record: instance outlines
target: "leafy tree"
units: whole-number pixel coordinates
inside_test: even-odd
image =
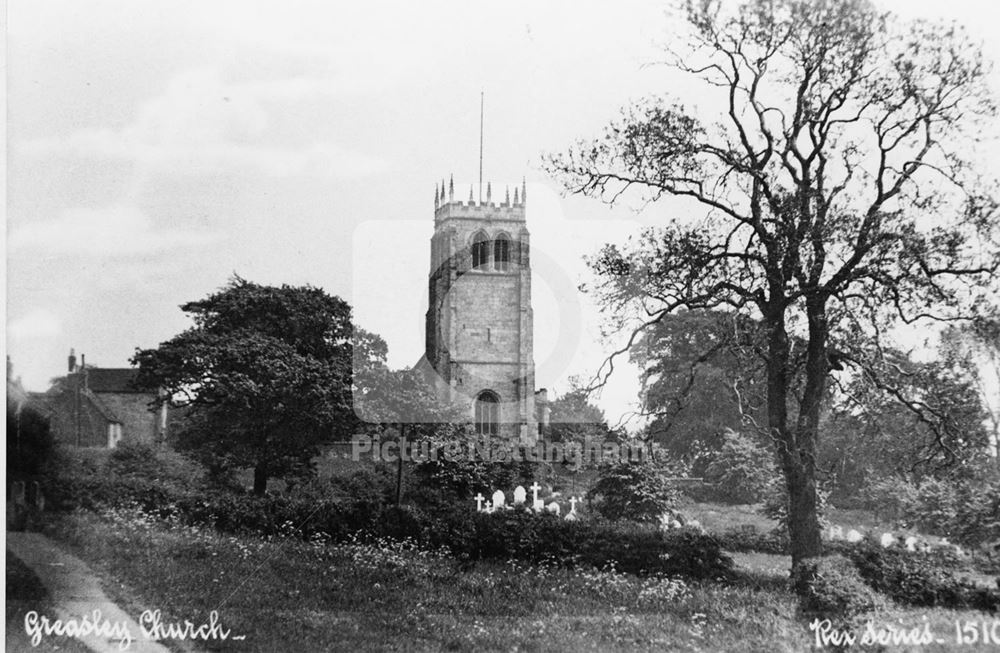
[[[41,413],[26,403],[13,400],[8,396],[6,423],[7,442],[6,446],[7,464],[7,477],[13,479],[26,479],[38,476],[52,457],[54,442],[48,419]]]
[[[891,367],[880,359],[885,335],[896,322],[961,316],[998,266],[997,202],[966,156],[980,122],[993,116],[980,52],[955,25],[903,24],[862,0],[749,0],[740,4],[693,0],[686,5],[687,41],[669,63],[699,81],[720,110],[718,122],[703,122],[697,112],[659,98],[629,108],[600,138],[547,158],[548,167],[572,191],[619,202],[635,190],[647,201],[666,199],[677,218],[623,246],[608,245],[591,262],[603,303],[629,337],[619,353],[627,352],[641,332],[677,310],[724,309],[759,320],[765,332],[766,430],[776,442],[789,496],[789,531],[793,564],[822,553],[816,479],[820,417],[832,366],[864,366],[875,383],[892,391]],[[800,385],[795,380],[793,341],[805,342]],[[614,355],[601,370],[598,382],[613,370]],[[927,416],[919,404],[904,402],[915,414]]]
[[[679,493],[666,477],[667,470],[651,460],[639,462],[619,460],[604,463],[600,466],[598,480],[588,494],[588,499],[595,502],[595,507],[599,514],[610,520],[626,519],[643,522],[655,522],[665,513],[670,513],[678,502]]]
[[[858,375],[846,385],[824,423],[825,437],[819,448],[819,468],[831,474],[833,498],[838,502],[864,493],[877,479],[890,477],[903,481],[919,482],[923,478],[946,478],[970,475],[986,459],[990,435],[985,426],[985,413],[972,381],[945,361],[916,362],[901,353],[893,353],[894,373],[888,384],[882,379],[875,381],[868,375]],[[880,386],[891,386],[892,392],[881,391]]]
[[[706,479],[718,487],[716,495],[733,503],[755,503],[761,500],[772,483],[778,476],[772,451],[765,447],[754,436],[728,430],[723,435],[723,443],[719,450],[710,455],[710,461],[705,472]]]
[[[612,434],[606,422],[604,411],[590,402],[587,390],[574,384],[569,391],[554,399],[550,404],[549,429],[548,436],[550,440],[557,442],[582,442],[588,439],[603,440]]]
[[[472,432],[468,414],[458,407],[441,401],[435,389],[420,370],[391,370],[383,365],[372,365],[358,372],[355,379],[355,405],[359,414],[368,424],[368,430],[379,439],[391,438],[402,444],[428,443],[428,448],[437,448],[452,440],[467,440]],[[403,491],[404,458],[400,455],[397,459],[395,502],[401,504]]]
[[[950,326],[942,333],[941,346],[945,359],[953,367],[965,372],[979,396],[989,423],[994,454],[1000,465],[1000,306],[993,314],[972,322]]]
[[[254,493],[264,494],[268,478],[302,476],[312,472],[312,462],[324,440],[349,438],[358,424],[352,405],[353,366],[370,366],[384,359],[386,347],[380,338],[353,327],[349,304],[314,287],[263,286],[235,277],[226,287],[204,299],[180,307],[192,317],[195,325],[154,349],[137,350],[131,362],[139,367],[138,383],[150,387],[163,388],[174,406],[188,406],[188,417],[179,437],[178,448],[190,450],[211,470],[219,474],[237,468],[254,468]]]
[[[643,388],[642,397],[645,410],[653,418],[646,431],[648,437],[665,447],[672,455],[694,459],[701,458],[721,448],[725,431],[741,431],[745,424],[763,421],[764,389],[764,374],[759,325],[747,320],[736,320],[734,315],[718,311],[686,311],[666,316],[638,337],[630,356],[642,369]]]

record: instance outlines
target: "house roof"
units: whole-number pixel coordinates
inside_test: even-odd
[[[149,390],[138,388],[134,383],[139,370],[132,368],[88,368],[86,369],[87,377],[87,388],[96,393],[150,393]]]

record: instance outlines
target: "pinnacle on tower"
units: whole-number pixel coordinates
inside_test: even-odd
[[[469,202],[471,206],[474,202],[474,189],[472,185],[470,185]]]
[[[487,204],[491,203],[491,186],[490,182],[487,182],[487,196],[486,201],[487,199]]]
[[[504,204],[508,206],[510,205],[510,191],[509,186],[505,186],[505,199]]]
[[[449,189],[448,196],[449,202],[453,201],[454,197],[454,188],[453,175],[450,175],[449,180]]]
[[[521,198],[522,204],[526,204],[526,182],[524,176],[522,179],[522,189]]]
[[[515,185],[514,194],[514,204],[516,205],[520,203],[519,200],[519,191],[517,187]]]
[[[437,184],[435,184],[435,192],[434,205],[436,209],[439,205],[439,193]]]

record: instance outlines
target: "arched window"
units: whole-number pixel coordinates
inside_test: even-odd
[[[475,403],[475,423],[477,433],[481,435],[498,435],[499,431],[499,399],[495,393],[487,390],[480,393],[477,397]]]
[[[484,232],[479,232],[473,237],[472,252],[472,265],[473,269],[478,269],[486,267],[489,262],[489,256],[490,244],[488,238]]]
[[[494,242],[494,269],[501,271],[508,271],[510,264],[510,241],[505,235],[499,235]]]

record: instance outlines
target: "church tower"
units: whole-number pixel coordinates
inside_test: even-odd
[[[536,442],[539,428],[535,413],[534,370],[532,339],[533,329],[529,235],[525,220],[526,187],[514,188],[513,199],[508,188],[502,202],[493,203],[491,185],[487,185],[485,200],[475,201],[471,189],[468,202],[456,201],[453,181],[435,188],[434,232],[431,242],[428,311],[426,315],[425,359],[434,371],[435,386],[442,399],[467,410],[479,434],[505,437],[530,446]]]

